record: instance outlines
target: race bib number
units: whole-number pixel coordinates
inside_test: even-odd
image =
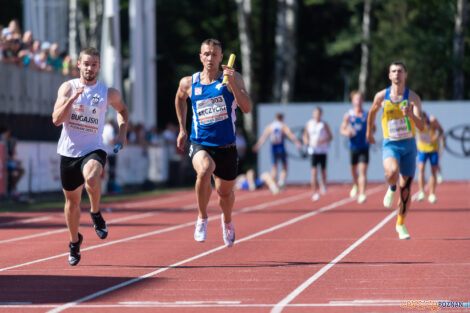
[[[227,107],[226,103],[222,95],[215,97],[197,101],[196,106],[197,114],[200,125],[205,125],[217,122],[224,120],[228,118]]]
[[[72,110],[69,122],[69,124],[72,129],[88,133],[97,133],[99,125],[99,117],[100,109],[96,107],[78,104],[74,104],[72,107]]]
[[[413,136],[412,132],[407,130],[405,118],[401,118],[397,119],[389,120],[387,123],[389,136],[391,140],[399,140],[403,139],[412,138]]]

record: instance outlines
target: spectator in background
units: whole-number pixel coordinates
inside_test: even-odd
[[[61,54],[62,62],[62,74],[67,76],[78,77],[79,75],[76,64],[72,59],[68,53],[64,52]]]
[[[7,39],[3,46],[2,51],[3,57],[2,55],[2,60],[4,63],[11,64],[20,65],[21,63],[21,57],[20,59],[19,54],[21,47],[21,43],[20,39],[13,38],[9,35],[9,39]]]
[[[47,63],[48,55],[50,47],[50,43],[46,41],[40,45],[40,50],[35,54],[34,59],[35,66],[40,70],[46,70],[47,68]]]
[[[26,31],[23,36],[23,39],[21,44],[21,48],[19,54],[19,56],[21,59],[23,66],[28,67],[34,67],[34,62],[32,62],[32,61],[34,57],[33,46],[34,42],[33,39],[33,35],[31,31]]]
[[[22,37],[21,50],[28,49],[26,50],[30,50],[32,48],[33,42],[33,35],[32,31],[29,30],[25,32]]]
[[[62,72],[62,65],[63,61],[60,55],[59,46],[57,43],[52,43],[49,49],[49,54],[47,60],[47,70],[60,73]]]
[[[17,139],[11,136],[11,130],[9,127],[5,127],[2,131],[1,138],[5,142],[6,146],[7,168],[7,173],[8,183],[7,190],[8,196],[16,200],[21,200],[20,195],[17,190],[17,186],[19,182],[23,176],[25,172],[21,162],[17,157],[16,147]]]
[[[21,29],[19,23],[20,22],[16,19],[14,19],[9,22],[9,26],[7,28],[3,28],[2,31],[2,36],[7,39],[21,39]]]

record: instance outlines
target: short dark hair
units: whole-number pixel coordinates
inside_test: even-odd
[[[394,61],[390,64],[389,68],[389,70],[392,65],[402,66],[406,73],[407,71],[405,64],[401,61]]]
[[[100,53],[97,48],[91,47],[87,47],[83,49],[82,49],[79,55],[79,60],[81,60],[82,55],[98,56],[99,59],[100,57]]]
[[[282,113],[276,113],[276,119],[281,120],[283,120],[284,116],[284,114]]]
[[[323,112],[322,108],[319,106],[317,106],[313,109],[316,110],[318,110],[321,114]]]
[[[219,46],[222,51],[222,45],[220,41],[216,39],[210,38],[211,39],[207,39],[203,41],[201,45],[218,46]]]

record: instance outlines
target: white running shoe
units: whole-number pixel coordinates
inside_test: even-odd
[[[327,193],[327,188],[325,184],[320,184],[320,192],[323,196],[324,195]]]
[[[314,201],[314,202],[319,200],[319,194],[318,193],[314,193],[312,197],[312,201]]]
[[[425,193],[423,192],[421,192],[418,194],[417,201],[423,201],[425,198]]]
[[[224,222],[224,216],[225,215],[221,214],[221,222],[223,234],[223,238],[224,242],[227,247],[231,247],[234,245],[235,239],[235,230],[233,226],[232,222],[228,223],[228,224]]]
[[[428,198],[428,201],[433,204],[436,203],[437,199],[435,195],[436,194],[430,194]]]
[[[367,198],[365,194],[360,194],[358,197],[357,202],[360,204],[364,203],[364,201],[365,203]]]
[[[437,173],[436,178],[437,183],[440,184],[443,182],[443,177],[441,173]]]
[[[207,234],[207,227],[208,219],[203,219],[199,217],[198,216],[197,222],[195,227],[194,238],[196,241],[201,242],[205,242]]]
[[[389,208],[391,208],[393,204],[394,197],[395,191],[393,191],[389,188],[388,188],[385,196],[383,201],[384,207]]]
[[[396,230],[399,236],[399,239],[410,239],[410,236],[404,224],[402,225],[396,225]]]
[[[350,197],[353,198],[357,195],[358,188],[356,184],[354,184],[350,192]]]

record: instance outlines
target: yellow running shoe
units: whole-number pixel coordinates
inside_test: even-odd
[[[399,236],[399,239],[410,239],[410,236],[405,226],[406,225],[396,225],[396,230]]]

